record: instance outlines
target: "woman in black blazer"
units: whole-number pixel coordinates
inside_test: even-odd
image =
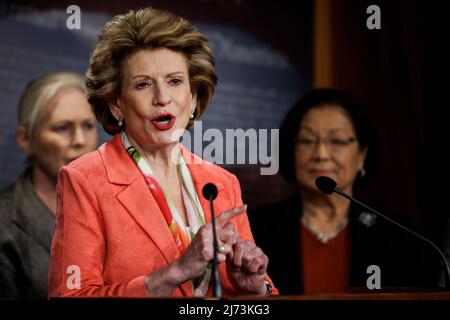
[[[82,155],[95,149],[97,142],[97,133],[95,117],[85,96],[84,78],[79,75],[69,72],[59,72],[41,76],[29,83],[19,102],[19,115],[16,136],[18,144],[28,158],[26,170],[13,184],[0,192],[0,299],[47,299],[47,291],[49,256],[55,221],[56,203],[56,188],[57,178],[60,167]]]
[[[388,287],[402,287],[433,286],[436,282],[436,272],[431,268],[439,258],[428,245],[378,217],[352,205],[348,200],[337,195],[324,195],[315,187],[315,179],[319,176],[329,176],[337,182],[340,189],[352,195],[367,178],[366,169],[371,160],[372,134],[367,120],[349,96],[343,92],[331,89],[315,89],[306,94],[287,115],[280,131],[280,169],[285,178],[296,185],[296,191],[283,202],[248,212],[255,240],[270,258],[269,271],[281,294],[348,292],[352,290],[382,289]]]

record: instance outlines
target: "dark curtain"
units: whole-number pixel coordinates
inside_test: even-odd
[[[444,213],[437,212],[433,206],[431,131],[431,90],[434,86],[431,74],[431,41],[428,26],[429,4],[425,1],[374,1],[347,0],[343,1],[332,1],[331,36],[332,58],[332,80],[335,87],[350,91],[364,108],[374,126],[377,140],[376,157],[372,184],[361,196],[375,206],[394,216],[401,216],[411,221],[414,226],[438,242],[443,240],[441,230],[436,229],[446,217]],[[367,6],[377,4],[381,10],[381,30],[369,30],[366,26],[366,21],[369,16],[366,12]]]

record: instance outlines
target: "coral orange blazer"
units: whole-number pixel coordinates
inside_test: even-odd
[[[49,274],[49,297],[72,296],[100,296],[143,297],[147,296],[144,280],[146,275],[168,265],[179,257],[179,252],[160,210],[152,195],[148,189],[140,172],[123,147],[120,135],[116,135],[112,140],[102,145],[99,149],[84,156],[62,168],[59,175],[57,191],[58,197],[56,226],[52,244]],[[211,220],[210,204],[201,196],[202,187],[209,182],[216,184],[219,192],[214,202],[216,215],[231,208],[242,206],[240,187],[236,177],[218,166],[203,161],[189,152],[180,143],[180,149],[187,163],[203,208],[207,223]],[[254,241],[246,213],[232,219],[243,239]],[[225,264],[221,262],[219,269],[224,295],[237,295],[227,276]],[[188,281],[175,290],[173,296],[191,296],[192,292]],[[196,160],[202,164],[189,164],[190,160]]]

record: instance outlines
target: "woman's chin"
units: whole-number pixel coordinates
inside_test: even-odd
[[[176,146],[179,142],[178,140],[168,139],[163,139],[165,140],[160,140],[155,142],[153,145],[155,147],[167,147]]]

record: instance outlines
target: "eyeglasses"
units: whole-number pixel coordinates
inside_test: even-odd
[[[298,150],[310,152],[314,150],[318,147],[322,141],[330,152],[336,152],[334,153],[340,152],[356,141],[356,137],[351,137],[346,139],[340,138],[326,138],[324,139],[316,137],[298,137],[295,143]]]

